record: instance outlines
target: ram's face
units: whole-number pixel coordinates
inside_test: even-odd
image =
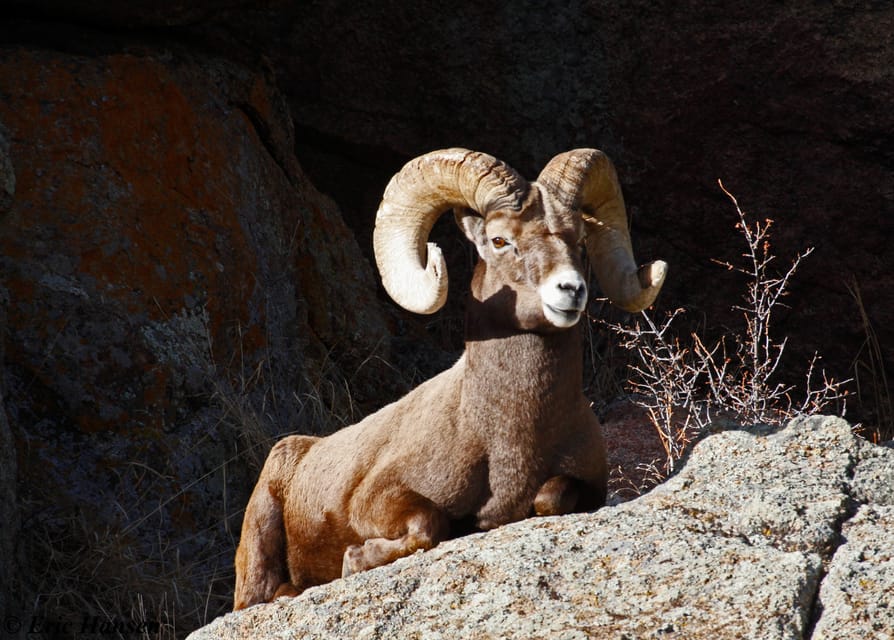
[[[486,154],[457,148],[435,151],[410,161],[389,182],[378,210],[374,232],[374,250],[385,290],[405,309],[418,313],[435,313],[447,300],[448,282],[446,260],[437,245],[429,241],[429,234],[438,216],[453,208],[459,223],[482,257],[472,284],[473,300],[486,307],[467,317],[501,331],[514,328],[524,330],[563,329],[575,325],[583,312],[587,292],[578,245],[585,227],[588,259],[606,297],[628,311],[637,312],[651,305],[664,280],[667,265],[660,260],[640,268],[634,260],[620,185],[610,160],[597,149],[576,149],[556,156],[545,166],[535,182],[529,183],[508,165]]]
[[[513,314],[519,329],[565,329],[577,324],[587,304],[587,284],[583,266],[582,230],[579,216],[565,211],[556,211],[546,195],[535,192],[521,211],[494,211],[485,220],[461,222],[486,266],[472,293],[483,302],[489,297],[501,297],[514,305]],[[469,228],[479,227],[469,235]]]

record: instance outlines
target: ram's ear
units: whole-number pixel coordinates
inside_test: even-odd
[[[485,228],[485,222],[483,217],[473,210],[468,208],[455,208],[454,213],[457,224],[463,232],[466,237],[475,245],[480,257],[484,258],[483,251],[487,244],[487,238]]]

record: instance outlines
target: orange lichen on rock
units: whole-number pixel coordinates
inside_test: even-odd
[[[13,350],[34,366],[33,373],[51,388],[59,379],[59,368],[83,366],[81,387],[89,385],[90,371],[103,369],[103,346],[82,335],[90,329],[72,327],[72,315],[95,316],[95,306],[130,319],[124,324],[163,323],[182,310],[205,310],[210,340],[225,343],[231,326],[250,327],[264,320],[264,308],[250,308],[257,287],[258,253],[242,216],[252,205],[237,169],[238,164],[258,165],[266,159],[254,149],[233,142],[247,138],[245,120],[237,113],[222,111],[201,98],[201,87],[189,96],[190,86],[172,67],[153,59],[122,54],[98,61],[22,50],[0,62],[0,73],[9,98],[0,104],[0,119],[12,133],[12,150],[18,182],[15,203],[0,240],[0,250],[8,263],[3,284],[11,295],[10,324],[13,331],[23,328],[52,355],[55,337],[77,331],[83,348],[61,354],[54,366],[27,355],[27,344]],[[163,408],[165,392],[155,386],[170,376],[160,373],[157,355],[146,354],[143,366],[133,365],[146,407],[129,406],[146,416]],[[134,418],[121,408],[91,411],[88,403],[69,399],[81,409],[76,421],[87,431]],[[256,329],[244,332],[253,338],[252,349],[264,348],[265,331]],[[104,396],[103,391],[82,390],[81,396]]]

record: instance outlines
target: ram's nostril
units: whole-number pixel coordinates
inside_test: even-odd
[[[582,297],[586,292],[586,285],[581,282],[562,281],[557,284],[558,289],[571,295],[576,299]]]

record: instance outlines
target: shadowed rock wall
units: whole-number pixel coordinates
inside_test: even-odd
[[[802,249],[817,247],[794,279],[789,308],[776,315],[778,337],[790,336],[787,377],[799,382],[805,361],[817,350],[825,357],[824,364],[839,380],[853,375],[852,363],[869,364],[860,312],[848,288],[856,282],[882,349],[883,367],[889,381],[894,373],[891,290],[887,240],[894,234],[894,159],[893,154],[894,47],[887,35],[894,27],[894,9],[881,2],[854,6],[807,2],[781,4],[674,2],[571,2],[442,4],[424,1],[409,12],[398,2],[325,3],[302,10],[282,41],[302,54],[277,58],[299,129],[299,153],[317,183],[340,202],[349,220],[362,219],[375,203],[342,191],[332,176],[342,169],[361,170],[383,149],[408,157],[440,146],[465,145],[491,152],[531,177],[556,153],[578,146],[600,146],[616,161],[632,216],[634,242],[641,259],[660,255],[672,265],[660,307],[687,306],[694,320],[712,329],[739,326],[743,280],[710,260],[738,260],[744,248],[734,208],[716,184],[719,178],[755,219],[772,218],[778,267]],[[873,421],[874,408],[851,402],[859,420]],[[883,369],[876,366],[874,375],[861,371],[862,380],[872,387]]]

